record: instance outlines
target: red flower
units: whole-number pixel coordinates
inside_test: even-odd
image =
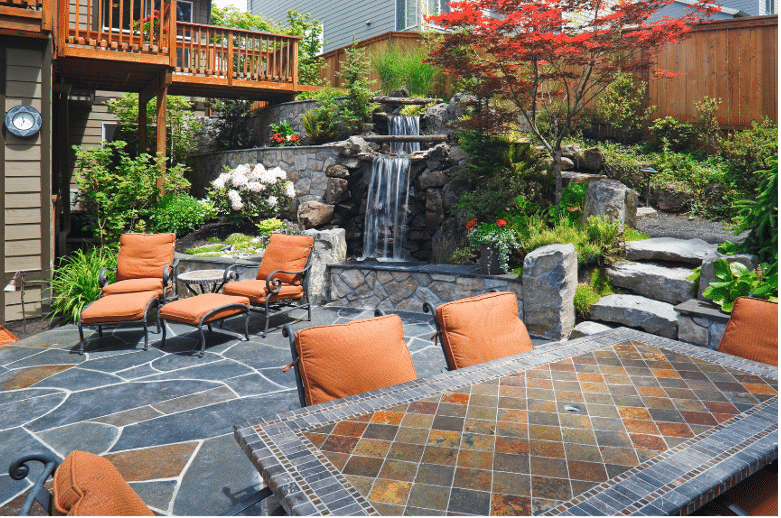
[[[473,219],[468,222],[467,222],[465,226],[466,230],[471,230],[475,228],[477,224],[477,218],[473,218]]]
[[[501,228],[502,227],[507,227],[508,223],[506,220],[502,219],[498,219],[496,222],[497,226]]]

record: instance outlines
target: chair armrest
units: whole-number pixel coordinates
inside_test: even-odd
[[[436,308],[429,302],[423,302],[423,309],[424,313],[431,313],[433,321],[436,331],[436,335],[439,335],[442,331],[436,318]]]
[[[287,366],[282,368],[284,373],[289,367],[293,367],[295,371],[296,384],[299,397],[299,402],[302,408],[306,406],[306,402],[303,385],[299,368],[298,355],[295,342],[295,334],[290,324],[284,324],[282,330],[282,336],[288,338],[291,351],[292,362]]]
[[[99,286],[101,289],[107,285],[108,283],[108,279],[106,275],[106,272],[110,270],[116,271],[116,269],[112,269],[104,267],[99,271],[99,279],[98,277]]]
[[[375,317],[386,316],[386,312],[381,308],[376,308],[374,311],[374,315]]]
[[[175,282],[177,274],[177,269],[179,262],[179,258],[175,258],[173,263],[167,264],[163,267],[163,285],[167,286]]]
[[[22,480],[28,476],[30,469],[27,463],[31,461],[37,461],[44,465],[43,471],[32,487],[19,512],[19,516],[27,516],[33,504],[36,499],[51,515],[52,509],[52,496],[44,485],[48,478],[52,475],[59,465],[59,462],[55,456],[50,453],[39,452],[22,456],[13,461],[9,466],[8,472],[10,477],[15,480]]]
[[[235,271],[239,264],[233,264],[224,270],[223,275],[223,284],[233,281],[238,280],[238,273]]]
[[[266,279],[266,283],[267,293],[272,295],[278,293],[284,283],[279,279],[275,279],[274,276],[281,273],[283,274],[296,275],[300,274],[304,275],[308,272],[312,265],[308,263],[302,270],[296,271],[289,271],[277,270],[273,271],[268,275]]]

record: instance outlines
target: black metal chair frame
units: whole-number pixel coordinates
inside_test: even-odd
[[[295,373],[296,383],[299,397],[299,401],[302,408],[306,406],[303,384],[300,373],[298,362],[298,355],[295,340],[295,333],[293,330],[291,325],[286,323],[282,328],[282,336],[288,338],[291,351],[292,361],[291,365],[293,366]],[[386,314],[383,309],[377,308],[374,312],[375,317],[385,316]]]
[[[97,327],[99,337],[102,338],[103,334],[102,330],[103,326],[111,326],[136,325],[143,324],[145,342],[144,343],[144,350],[148,350],[149,341],[148,334],[148,319],[150,310],[152,305],[156,305],[157,311],[157,320],[156,324],[157,328],[156,334],[161,332],[159,315],[160,307],[160,302],[159,298],[152,298],[146,305],[143,318],[139,320],[109,321],[105,322],[82,324],[81,315],[79,316],[78,327],[80,339],[79,350],[79,354],[84,355],[85,342],[83,330],[83,326],[93,327]],[[85,309],[102,299],[97,300],[92,302],[83,309]]]
[[[23,504],[18,515],[23,517],[28,515],[35,501],[42,505],[49,515],[52,515],[53,499],[52,495],[44,485],[50,476],[53,476],[60,463],[55,456],[47,452],[39,452],[20,456],[9,465],[8,472],[11,478],[18,481],[26,478],[30,471],[29,462],[36,461],[44,465],[43,471],[32,487]],[[234,516],[265,499],[272,494],[271,488],[266,487],[230,508],[222,516]]]
[[[311,250],[305,267],[299,271],[274,270],[266,277],[266,296],[263,305],[250,302],[250,310],[264,314],[265,324],[261,336],[265,337],[268,331],[270,316],[287,313],[299,309],[307,309],[307,320],[311,321],[311,303],[309,299],[309,273],[311,266]],[[301,285],[303,289],[303,296],[299,299],[286,299],[270,302],[271,298],[278,293],[285,284],[281,279],[273,278],[277,274],[301,275]],[[238,280],[238,275],[235,269],[240,265],[232,264],[224,271],[223,280],[223,286],[230,282]]]
[[[203,357],[205,349],[206,340],[203,326],[205,323],[210,333],[213,332],[212,324],[219,321],[221,329],[226,333],[237,336],[239,336],[232,332],[224,330],[222,325],[225,319],[244,314],[245,316],[245,331],[244,336],[245,340],[249,341],[249,335],[248,331],[249,323],[249,307],[241,303],[231,303],[210,310],[200,318],[199,322],[196,326],[200,334],[200,348],[199,357]],[[241,309],[242,312],[229,315],[215,320],[209,321],[209,319],[220,312],[229,309]],[[159,316],[158,321],[163,321],[162,330],[161,350],[164,348],[166,336],[165,318]],[[176,320],[171,321],[184,325],[192,325],[190,324]]]
[[[177,270],[179,262],[179,258],[175,258],[173,262],[163,266],[162,272],[163,286],[163,294],[159,297],[161,305],[179,298],[178,293]],[[103,288],[109,284],[106,272],[110,270],[116,271],[116,268],[112,269],[104,267],[99,271],[98,281],[101,291],[99,297],[103,297]]]

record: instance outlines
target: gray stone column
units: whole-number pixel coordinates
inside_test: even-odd
[[[577,253],[573,244],[562,244],[542,246],[525,257],[523,271],[524,311],[524,322],[530,334],[537,337],[553,339],[566,339],[574,327],[575,321],[574,296],[577,283]]]
[[[314,240],[309,277],[309,299],[312,304],[320,305],[324,304],[330,300],[327,264],[340,262],[346,259],[346,249],[345,230],[341,228],[322,230],[309,229],[303,232],[304,235],[312,236]]]

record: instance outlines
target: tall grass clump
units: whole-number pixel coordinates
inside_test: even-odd
[[[59,265],[54,271],[51,284],[54,295],[52,306],[52,316],[61,315],[66,321],[76,322],[85,306],[99,297],[100,289],[98,278],[101,268],[107,268],[107,276],[110,282],[114,282],[118,248],[115,244],[106,246],[97,246],[86,251],[78,250],[68,256],[62,258]]]
[[[415,50],[409,50],[392,45],[388,45],[382,50],[374,54],[371,59],[371,63],[379,78],[382,92],[386,93],[404,88],[411,96],[422,97],[438,95],[441,71],[436,67],[422,62],[428,55],[426,47],[421,47]]]

